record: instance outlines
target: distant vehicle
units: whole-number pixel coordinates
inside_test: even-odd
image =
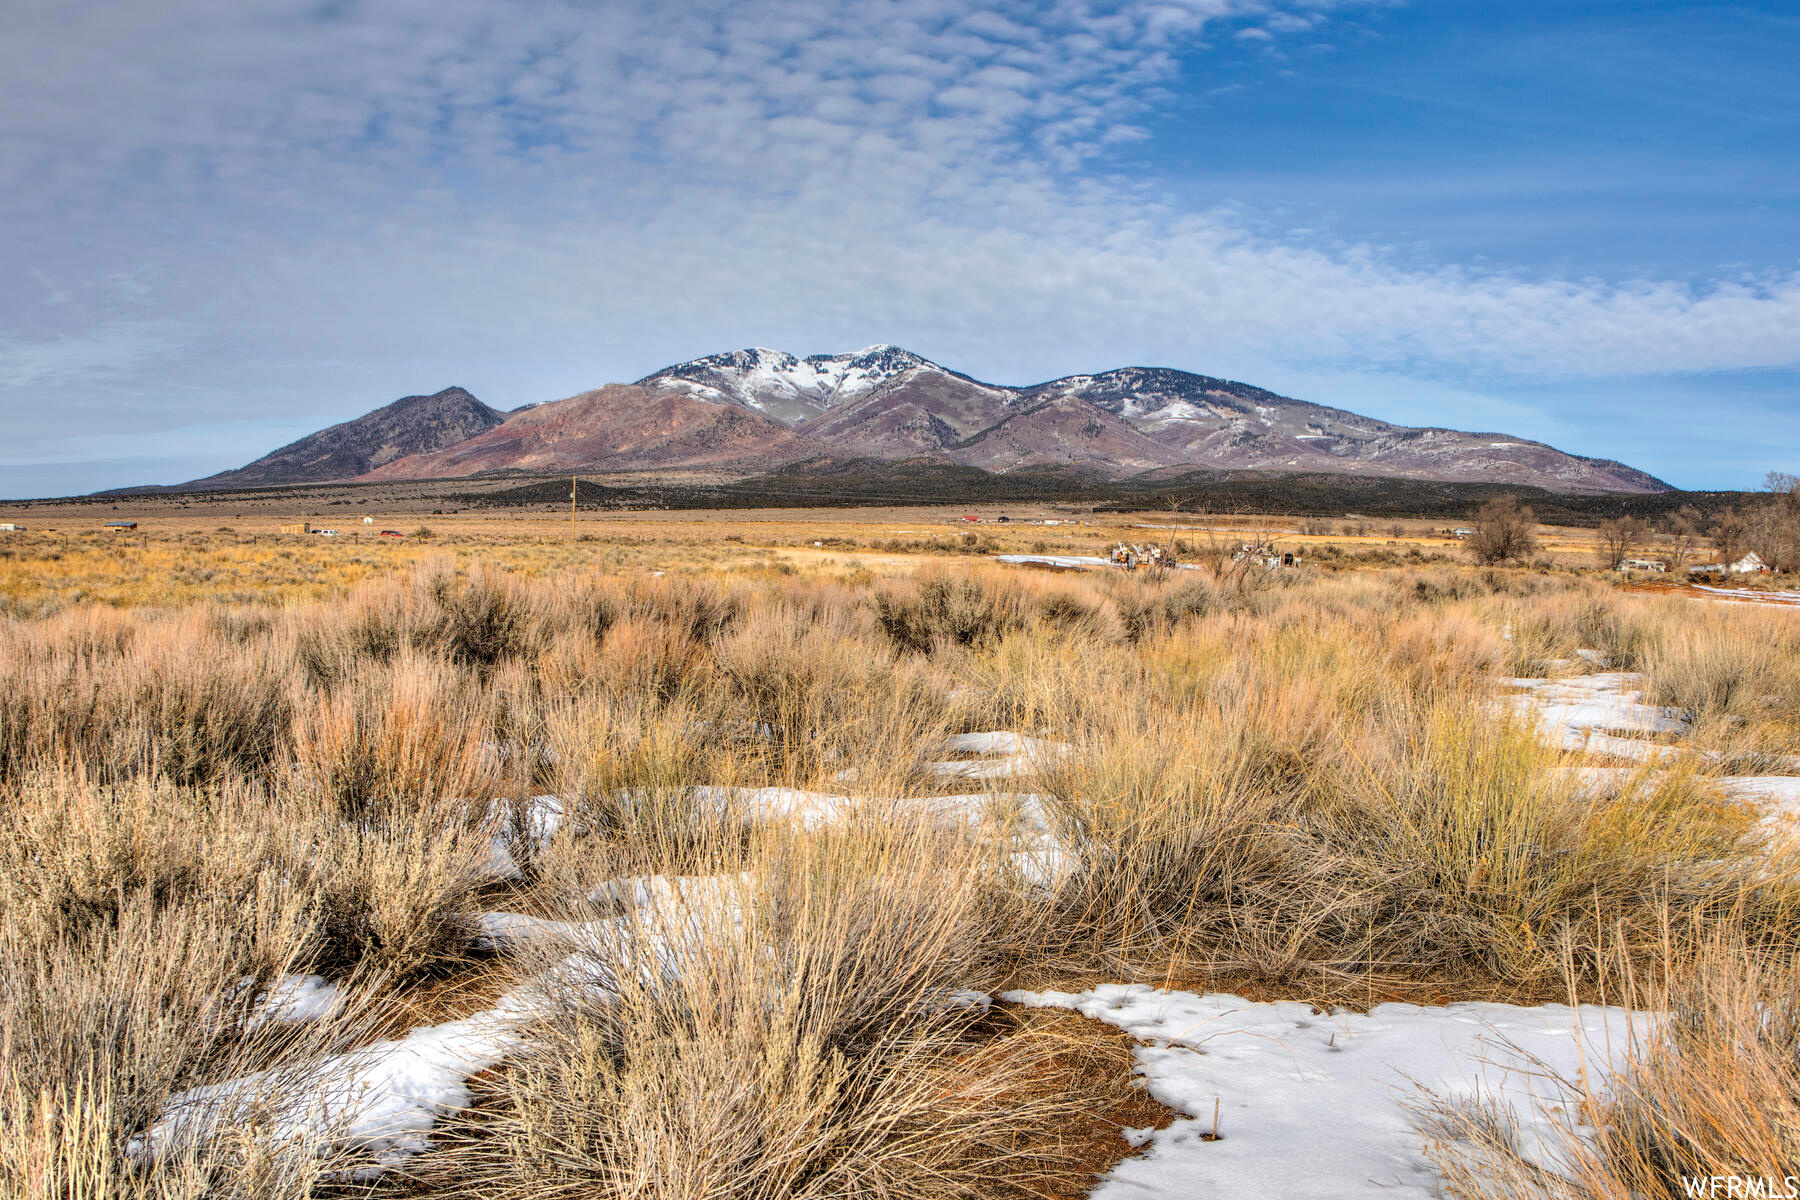
[[[340,536],[338,531],[334,529],[319,529],[314,531],[316,535],[324,537],[335,537]]]
[[[401,532],[396,530],[386,529],[379,532],[379,537],[400,539],[406,536]]]

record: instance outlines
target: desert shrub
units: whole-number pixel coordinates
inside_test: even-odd
[[[1698,627],[1688,624],[1665,631],[1644,648],[1642,665],[1656,702],[1691,711],[1702,716],[1717,715],[1753,720],[1777,712],[1788,716],[1800,714],[1800,672],[1796,671],[1794,652],[1785,626],[1762,621],[1751,624],[1741,619],[1726,626],[1717,622]],[[1746,614],[1750,621],[1765,614]]]
[[[231,819],[261,799],[236,784],[221,791],[177,788],[165,780],[138,779],[115,785],[94,785],[78,777],[42,774],[26,779],[0,811],[0,905],[21,928],[86,928],[113,918],[125,896],[157,910],[201,892],[232,891],[255,871],[256,822]]]
[[[244,647],[225,640],[202,613],[146,623],[129,637],[96,637],[93,623],[71,623],[42,630],[13,630],[0,694],[0,780],[36,767],[79,768],[98,778],[117,779],[150,772],[186,785],[264,769],[273,760],[289,709],[288,658],[284,644],[266,638]]]
[[[926,653],[939,644],[978,648],[990,646],[1004,633],[1027,628],[1028,620],[1022,594],[1016,586],[1002,586],[983,577],[933,571],[877,589],[875,594],[876,616],[882,630],[901,651]]]
[[[317,1052],[341,1036],[348,1024],[324,1022],[303,1033],[270,1025],[246,1027],[261,961],[244,907],[198,895],[175,907],[125,897],[108,920],[84,928],[31,926],[0,919],[0,1024],[7,1050],[0,1062],[0,1189],[10,1196],[41,1200],[103,1195],[148,1200],[205,1195],[236,1198],[308,1196],[338,1163],[330,1155],[269,1155],[246,1141],[171,1156],[150,1169],[131,1155],[133,1143],[173,1093],[221,1077],[243,1076],[291,1056]],[[280,922],[260,931],[264,942],[284,935]]]
[[[538,626],[530,610],[532,592],[516,580],[493,570],[477,568],[465,574],[440,567],[422,572],[413,583],[419,594],[410,632],[414,648],[478,669],[488,669],[501,660],[527,653]]]
[[[425,811],[390,815],[366,823],[321,826],[307,842],[295,848],[290,868],[308,905],[308,937],[303,956],[311,969],[344,979],[360,973],[404,983],[438,973],[468,960],[476,930],[470,908],[473,893],[492,878],[494,829],[440,813]]]
[[[328,689],[341,685],[355,673],[361,663],[390,663],[409,639],[406,629],[405,593],[399,584],[383,584],[362,588],[342,603],[312,614],[296,624],[296,661],[316,688]]]
[[[586,952],[587,976],[562,975],[542,1035],[491,1088],[488,1109],[440,1164],[463,1187],[499,1197],[534,1195],[820,1197],[854,1194],[925,1198],[1026,1186],[1066,1154],[1053,1138],[1030,1137],[1080,1100],[1029,1086],[1048,1060],[1050,1042],[1000,1052],[974,1036],[981,1013],[949,1002],[959,988],[982,984],[989,971],[977,865],[934,851],[932,841],[890,829],[765,847],[761,879],[638,917]],[[588,977],[606,983],[605,994],[581,986]]]
[[[490,752],[492,731],[486,693],[479,683],[444,662],[406,653],[390,664],[365,663],[339,688],[299,707],[288,733],[290,782],[294,790],[351,819],[389,810],[410,810],[443,801],[467,801],[491,796],[499,784],[499,764]]]

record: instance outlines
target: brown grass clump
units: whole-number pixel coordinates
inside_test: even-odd
[[[1552,1173],[1520,1153],[1512,1115],[1476,1106],[1429,1104],[1423,1118],[1431,1152],[1454,1196],[1505,1200],[1596,1199],[1623,1196],[1733,1195],[1783,1195],[1800,1171],[1800,981],[1791,958],[1775,959],[1728,939],[1709,941],[1692,967],[1629,995],[1635,1007],[1659,1015],[1655,1031],[1628,1048],[1618,1072],[1562,1081],[1580,1106],[1557,1127],[1560,1170]]]
[[[1024,1030],[999,1041],[979,1035],[985,1016],[958,994],[990,982],[999,932],[984,915],[983,872],[970,854],[903,824],[764,842],[755,852],[756,875],[603,926],[580,958],[549,967],[606,983],[603,993],[566,985],[534,1046],[496,1079],[490,1105],[462,1131],[459,1145],[434,1166],[471,1194],[695,1197],[940,1196],[1021,1193],[1058,1166],[1066,1148],[1028,1135],[1065,1119],[1082,1097],[1026,1088],[1058,1051],[1052,1040]]]

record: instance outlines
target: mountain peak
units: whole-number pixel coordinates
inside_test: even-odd
[[[438,450],[465,440],[500,425],[506,418],[458,385],[433,393],[406,396],[351,421],[335,425],[290,443],[241,468],[196,481],[196,486],[215,488],[333,481],[361,476],[397,458]]]
[[[792,426],[847,401],[858,399],[916,368],[940,368],[921,356],[892,344],[876,344],[853,352],[816,354],[801,358],[785,351],[761,347],[717,353],[670,366],[638,381],[639,386],[679,392],[702,400],[745,407]]]

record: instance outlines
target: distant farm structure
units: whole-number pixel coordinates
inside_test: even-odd
[[[105,523],[104,528],[110,531],[117,532],[126,532],[135,530],[138,522],[126,520],[119,521],[111,521]]]
[[[279,531],[283,534],[308,534],[312,532],[312,528],[308,522],[299,522],[281,525]]]
[[[1272,541],[1243,542],[1232,556],[1233,563],[1246,563],[1269,570],[1302,566],[1302,556],[1291,551],[1281,551]]]

